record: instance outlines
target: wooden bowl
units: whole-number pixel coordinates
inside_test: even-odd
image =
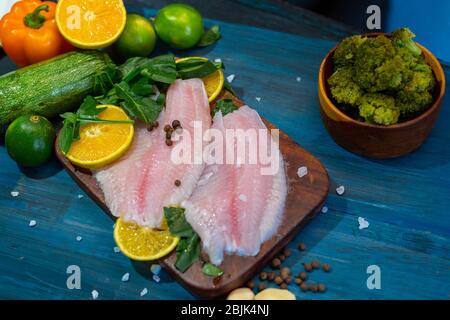
[[[436,79],[436,84],[434,94],[434,103],[425,113],[409,121],[389,126],[382,126],[365,123],[354,119],[347,115],[337,107],[331,98],[331,94],[327,82],[333,71],[333,64],[332,57],[336,47],[330,51],[321,64],[319,75],[319,97],[321,114],[324,125],[334,140],[341,146],[354,153],[371,158],[382,159],[396,158],[412,152],[421,146],[430,134],[438,117],[443,98],[445,94],[446,84],[445,76],[442,68],[439,62],[433,54],[422,46],[418,44],[422,50],[425,58],[432,68]],[[376,36],[381,33],[365,34],[364,36]]]

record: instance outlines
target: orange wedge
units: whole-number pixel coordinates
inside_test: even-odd
[[[76,47],[84,49],[97,49],[107,47],[116,41],[124,30],[126,22],[126,10],[122,0],[59,0],[57,5],[56,16],[56,20],[59,30],[66,40]]]
[[[103,167],[115,161],[125,154],[131,144],[134,134],[134,128],[133,124],[92,123],[85,125],[80,128],[80,139],[72,143],[69,151],[65,156],[74,164],[83,168],[94,169]],[[119,107],[107,105],[99,106],[108,108],[100,113],[98,117],[103,120],[112,120],[119,121],[130,120],[126,113]]]

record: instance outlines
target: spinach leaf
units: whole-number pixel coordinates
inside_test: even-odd
[[[224,67],[221,62],[212,62],[208,60],[196,58],[187,60],[177,63],[176,67],[177,67],[179,77],[183,79],[202,78],[207,76]]]
[[[223,275],[224,271],[218,267],[210,263],[207,263],[203,265],[202,270],[203,274],[204,274],[211,277],[217,277]]]
[[[121,66],[119,68],[122,74],[122,81],[128,83],[140,75],[144,76],[156,82],[171,84],[176,81],[177,75],[174,55],[170,54],[166,54],[152,58],[146,58],[138,57],[129,59]]]
[[[238,110],[238,108],[233,102],[231,99],[224,99],[217,101],[217,102],[214,108],[211,113],[212,116],[215,117],[214,116],[217,112],[221,111],[223,116],[224,116],[237,110]]]
[[[221,37],[220,28],[218,25],[214,25],[213,27],[205,32],[197,45],[197,46],[201,47],[205,47],[213,44],[218,41]]]
[[[133,93],[130,87],[126,82],[122,81],[122,82],[114,86],[116,93],[119,98],[123,100],[121,105],[131,117],[136,117],[146,123],[150,123],[155,121],[158,117],[161,111],[162,111],[163,105],[150,97],[144,97],[137,95]]]
[[[94,78],[94,94],[97,96],[102,96],[106,95],[116,82],[120,80],[120,74],[119,70],[115,64],[108,64],[104,69],[99,72],[97,72]]]
[[[237,95],[231,84],[226,81],[224,83],[224,88],[231,93],[236,97],[237,97]]]
[[[192,228],[185,218],[185,209],[173,207],[167,208],[164,208],[164,215],[169,227],[171,233],[176,236],[180,237],[180,240],[177,246],[177,258],[175,266],[180,272],[186,272],[195,261],[199,259],[201,248],[201,242],[199,236]]]

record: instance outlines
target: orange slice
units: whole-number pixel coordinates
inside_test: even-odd
[[[56,16],[56,22],[61,33],[70,43],[76,47],[84,49],[97,49],[106,47],[110,45],[118,39],[125,27],[126,21],[126,10],[122,0],[59,0],[57,5]]]
[[[80,167],[92,169],[104,167],[120,158],[128,149],[132,141],[134,133],[134,127],[132,123],[121,124],[93,123],[85,125],[80,128],[80,140],[73,142],[69,151],[66,156],[71,162]],[[126,113],[120,107],[105,105],[99,106],[108,108],[100,113],[98,117],[104,120],[114,120],[119,121],[130,120]]]

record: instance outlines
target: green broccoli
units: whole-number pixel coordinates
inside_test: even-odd
[[[413,39],[417,36],[408,28],[402,28],[393,32],[391,36],[392,42],[396,47],[401,48],[405,48],[409,50],[412,54],[416,56],[420,56],[422,54],[422,50],[417,46]]]
[[[361,89],[353,80],[354,72],[352,67],[345,67],[337,70],[333,74],[328,80],[329,85],[331,93],[334,98],[338,103],[352,106],[356,106],[360,97],[363,93]]]
[[[401,120],[406,120],[423,112],[433,101],[432,93],[436,83],[433,71],[423,55],[421,50],[413,40],[415,36],[407,27],[396,31],[389,37],[383,35],[375,37],[366,37],[356,36],[345,39],[337,48],[333,57],[335,71],[328,81],[332,96],[342,107],[343,111],[351,114],[354,110],[358,110],[360,116],[370,123],[385,125],[392,125]],[[352,106],[353,110],[347,108],[346,106]]]
[[[391,125],[397,123],[400,115],[400,111],[395,105],[395,100],[393,97],[383,94],[376,93],[374,94],[366,94],[361,98],[359,108],[359,115],[363,118],[369,123],[383,125]]]
[[[345,39],[338,45],[334,53],[333,58],[335,70],[338,68],[353,66],[356,54],[356,53],[360,46],[366,39],[361,36],[357,35],[358,36],[353,36]]]

